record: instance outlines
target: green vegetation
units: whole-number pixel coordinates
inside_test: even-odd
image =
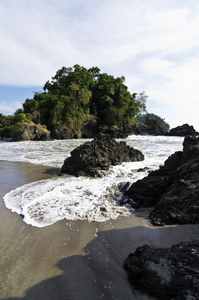
[[[68,68],[64,67],[56,72],[55,76],[51,80],[46,82],[43,88],[44,92],[35,93],[33,99],[26,99],[22,109],[18,109],[13,116],[7,116],[0,115],[0,135],[5,137],[12,136],[15,131],[24,125],[33,123],[46,125],[51,131],[57,127],[65,127],[75,132],[89,124],[95,127],[95,132],[106,132],[117,131],[124,132],[135,126],[139,125],[136,116],[141,116],[142,112],[146,112],[146,100],[147,96],[143,92],[138,95],[136,93],[132,94],[129,92],[127,86],[124,84],[125,80],[124,76],[116,78],[105,73],[100,73],[99,67],[94,67],[87,69],[76,64],[73,68]]]
[[[56,75],[44,85],[44,92],[35,94],[33,99],[27,99],[23,105],[23,113],[32,115],[32,121],[47,125],[47,128],[51,130],[58,125],[64,125],[75,130],[89,122],[96,122],[97,131],[119,130],[123,130],[127,127],[132,125],[135,121],[134,117],[140,110],[140,103],[135,102],[135,95],[131,95],[124,83],[124,78],[115,78],[105,73],[101,74],[99,68],[95,67],[88,69],[76,65],[72,68],[63,68],[57,71]]]
[[[168,132],[170,128],[169,124],[165,122],[165,120],[158,116],[154,114],[150,114],[148,113],[138,117],[137,118],[139,122],[139,123],[138,127],[142,134],[143,133],[151,134],[155,135],[164,134]]]
[[[17,111],[14,116],[8,115],[10,116],[5,116],[1,114],[0,115],[0,137],[4,137],[7,138],[12,137],[15,132],[24,125],[33,124],[33,123],[31,120],[31,115],[22,113],[19,111]]]

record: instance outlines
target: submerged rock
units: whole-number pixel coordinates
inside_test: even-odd
[[[90,142],[87,142],[73,150],[70,157],[65,160],[60,173],[65,173],[77,176],[83,176],[100,177],[104,175],[111,165],[117,165],[123,162],[138,161],[144,160],[144,156],[141,151],[137,150],[132,147],[127,146],[124,141],[118,142],[108,134],[99,134],[95,139]]]
[[[166,300],[182,300],[189,299],[194,300],[199,299],[199,241],[194,241],[192,242],[184,242],[166,249],[153,249],[146,245],[137,248],[137,249],[134,253],[130,253],[124,262],[124,268],[126,269],[130,283],[137,289],[150,295],[157,297],[157,299]]]
[[[152,172],[146,177],[136,182],[129,187],[125,187],[121,188],[124,195],[121,204],[128,203],[134,208],[143,207],[154,207],[154,210],[150,213],[149,217],[151,220],[153,225],[176,224],[192,224],[199,223],[199,138],[193,137],[186,137],[183,144],[183,152],[179,151],[170,156],[166,161],[164,165],[157,170]]]
[[[11,140],[12,141],[16,142],[17,141],[27,141],[29,140],[36,141],[40,140],[44,141],[46,140],[50,140],[50,131],[48,130],[47,129],[45,125],[42,125],[38,124],[36,125],[26,125],[19,129]]]

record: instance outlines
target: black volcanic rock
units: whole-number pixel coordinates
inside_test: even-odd
[[[199,223],[199,138],[195,137],[188,137],[185,138],[183,145],[183,152],[179,151],[170,156],[166,161],[164,165],[157,170],[152,172],[146,177],[136,182],[129,187],[123,187],[121,190],[124,196],[121,201],[121,205],[128,202],[133,208],[144,207],[154,207],[153,211],[150,213],[149,217],[153,225],[189,224],[188,223],[192,224]]]
[[[198,135],[199,133],[195,131],[194,127],[187,124],[183,124],[182,126],[178,126],[174,128],[171,129],[169,133],[167,133],[167,135],[172,136],[185,136],[190,135],[195,136],[193,135]]]
[[[195,300],[199,299],[199,241],[194,241],[192,242],[184,242],[166,249],[153,249],[146,245],[137,248],[134,253],[130,253],[124,262],[124,267],[127,272],[129,280],[133,287],[150,295],[157,297],[157,299],[166,300],[184,300],[188,299]]]
[[[135,149],[126,145],[124,141],[118,142],[108,134],[99,134],[95,139],[90,142],[87,142],[73,150],[70,157],[65,160],[60,173],[66,173],[72,175],[78,176],[82,176],[101,177],[108,170],[111,165],[121,164],[122,162],[139,161],[144,159],[144,156],[141,151]]]

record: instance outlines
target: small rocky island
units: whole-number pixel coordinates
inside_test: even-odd
[[[134,288],[138,289],[150,295],[157,297],[157,299],[166,300],[183,300],[190,299],[195,300],[199,299],[199,244],[197,240],[192,242],[184,242],[165,249],[152,249],[147,244],[137,248],[134,253],[130,253],[124,262],[124,267],[127,272],[129,280]]]
[[[61,170],[61,174],[65,173],[76,176],[80,176],[101,177],[106,174],[109,169],[111,165],[117,165],[123,162],[138,161],[144,160],[144,156],[141,151],[129,146],[123,141],[118,142],[108,134],[100,134],[90,142],[87,142],[74,149],[71,153],[71,156],[65,160]]]

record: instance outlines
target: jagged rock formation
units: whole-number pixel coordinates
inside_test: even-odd
[[[61,173],[65,173],[77,176],[83,176],[100,177],[104,175],[111,165],[115,165],[120,164],[123,162],[135,161],[139,161],[144,159],[142,152],[131,147],[127,146],[125,142],[118,142],[108,134],[99,134],[95,139],[90,142],[87,142],[73,150],[70,157],[66,159],[63,166],[62,165]]]
[[[129,280],[133,287],[153,296],[157,297],[157,299],[166,300],[183,300],[190,299],[195,300],[199,299],[199,241],[194,241],[192,242],[184,242],[167,249],[153,249],[146,245],[137,248],[137,250],[129,255],[124,262],[124,267],[127,271]]]
[[[170,156],[166,161],[164,165],[157,170],[152,172],[146,177],[136,182],[130,186],[127,183],[120,188],[124,195],[121,201],[121,205],[128,203],[134,208],[143,207],[154,207],[153,211],[148,215],[153,225],[176,224],[192,224],[199,223],[199,138],[195,137],[186,137],[183,144],[183,152],[179,151]]]
[[[182,126],[178,126],[174,128],[171,129],[169,133],[167,133],[167,135],[172,136],[185,136],[190,135],[194,136],[199,134],[199,133],[195,131],[194,127],[187,124],[183,124]]]

